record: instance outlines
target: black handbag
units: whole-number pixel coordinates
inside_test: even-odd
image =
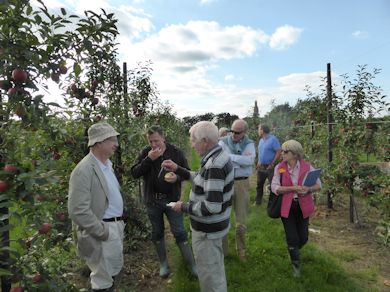
[[[269,188],[270,192],[269,199],[267,207],[267,213],[270,218],[272,218],[276,219],[281,217],[281,207],[283,196],[282,194],[277,195],[271,191],[271,185]],[[280,176],[280,182],[282,182],[282,173]]]

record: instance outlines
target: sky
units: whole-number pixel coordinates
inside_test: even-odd
[[[115,14],[118,21],[119,60],[127,63],[128,68],[134,68],[141,62],[152,61],[152,81],[156,83],[160,99],[169,103],[178,117],[191,116],[211,112],[215,114],[228,112],[243,117],[251,115],[256,100],[262,117],[274,106],[288,102],[293,107],[298,99],[306,97],[305,86],[310,86],[314,92],[318,91],[321,78],[326,76],[327,63],[331,64],[332,80],[337,82],[342,74],[348,74],[351,78],[355,77],[359,65],[367,65],[369,72],[376,68],[383,70],[375,79],[374,84],[381,87],[387,96],[386,101],[390,103],[390,1],[386,0],[271,0],[99,0],[89,1],[67,0],[43,0],[47,7],[55,11],[62,7],[74,13],[82,14],[84,10],[98,11],[102,8]]]

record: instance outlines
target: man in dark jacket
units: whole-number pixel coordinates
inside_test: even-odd
[[[164,278],[169,277],[170,271],[166,255],[164,236],[164,219],[163,215],[165,214],[169,222],[171,230],[175,238],[183,257],[187,263],[192,274],[197,275],[196,268],[192,253],[187,241],[187,233],[184,227],[183,220],[183,214],[179,214],[167,206],[168,203],[180,200],[181,192],[181,183],[183,178],[172,172],[165,171],[161,166],[162,161],[167,160],[171,160],[184,168],[189,169],[188,163],[182,151],[175,146],[165,142],[165,136],[162,128],[158,126],[153,126],[147,130],[147,137],[149,145],[142,150],[131,170],[132,176],[135,178],[143,177],[144,197],[148,215],[152,226],[152,240],[156,248],[160,263],[160,276]]]

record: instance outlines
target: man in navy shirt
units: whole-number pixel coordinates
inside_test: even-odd
[[[270,134],[270,127],[264,124],[259,126],[258,131],[260,138],[258,148],[257,176],[256,200],[255,204],[260,206],[262,202],[264,185],[267,178],[270,184],[273,177],[274,167],[278,162],[281,152],[280,142],[274,135]]]

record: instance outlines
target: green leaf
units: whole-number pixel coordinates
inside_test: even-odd
[[[0,221],[3,221],[9,219],[10,215],[9,214],[5,214],[0,216]]]
[[[37,14],[34,16],[35,20],[35,21],[38,25],[42,23],[42,17],[39,15]]]
[[[75,74],[76,78],[80,75],[81,71],[81,68],[79,64],[78,63],[74,63],[73,69]]]
[[[7,201],[6,201],[2,203],[0,203],[0,208],[3,208],[11,206],[9,205],[11,204]]]
[[[67,13],[65,9],[66,8],[61,8],[61,11],[62,15],[66,15]]]
[[[1,268],[0,269],[0,276],[11,276],[13,275],[12,272],[8,271],[8,270]]]
[[[28,6],[26,12],[27,15],[31,15],[32,11],[32,7],[30,6]]]
[[[2,194],[1,196],[0,194],[0,201],[5,201],[9,199],[9,198],[6,194]]]

